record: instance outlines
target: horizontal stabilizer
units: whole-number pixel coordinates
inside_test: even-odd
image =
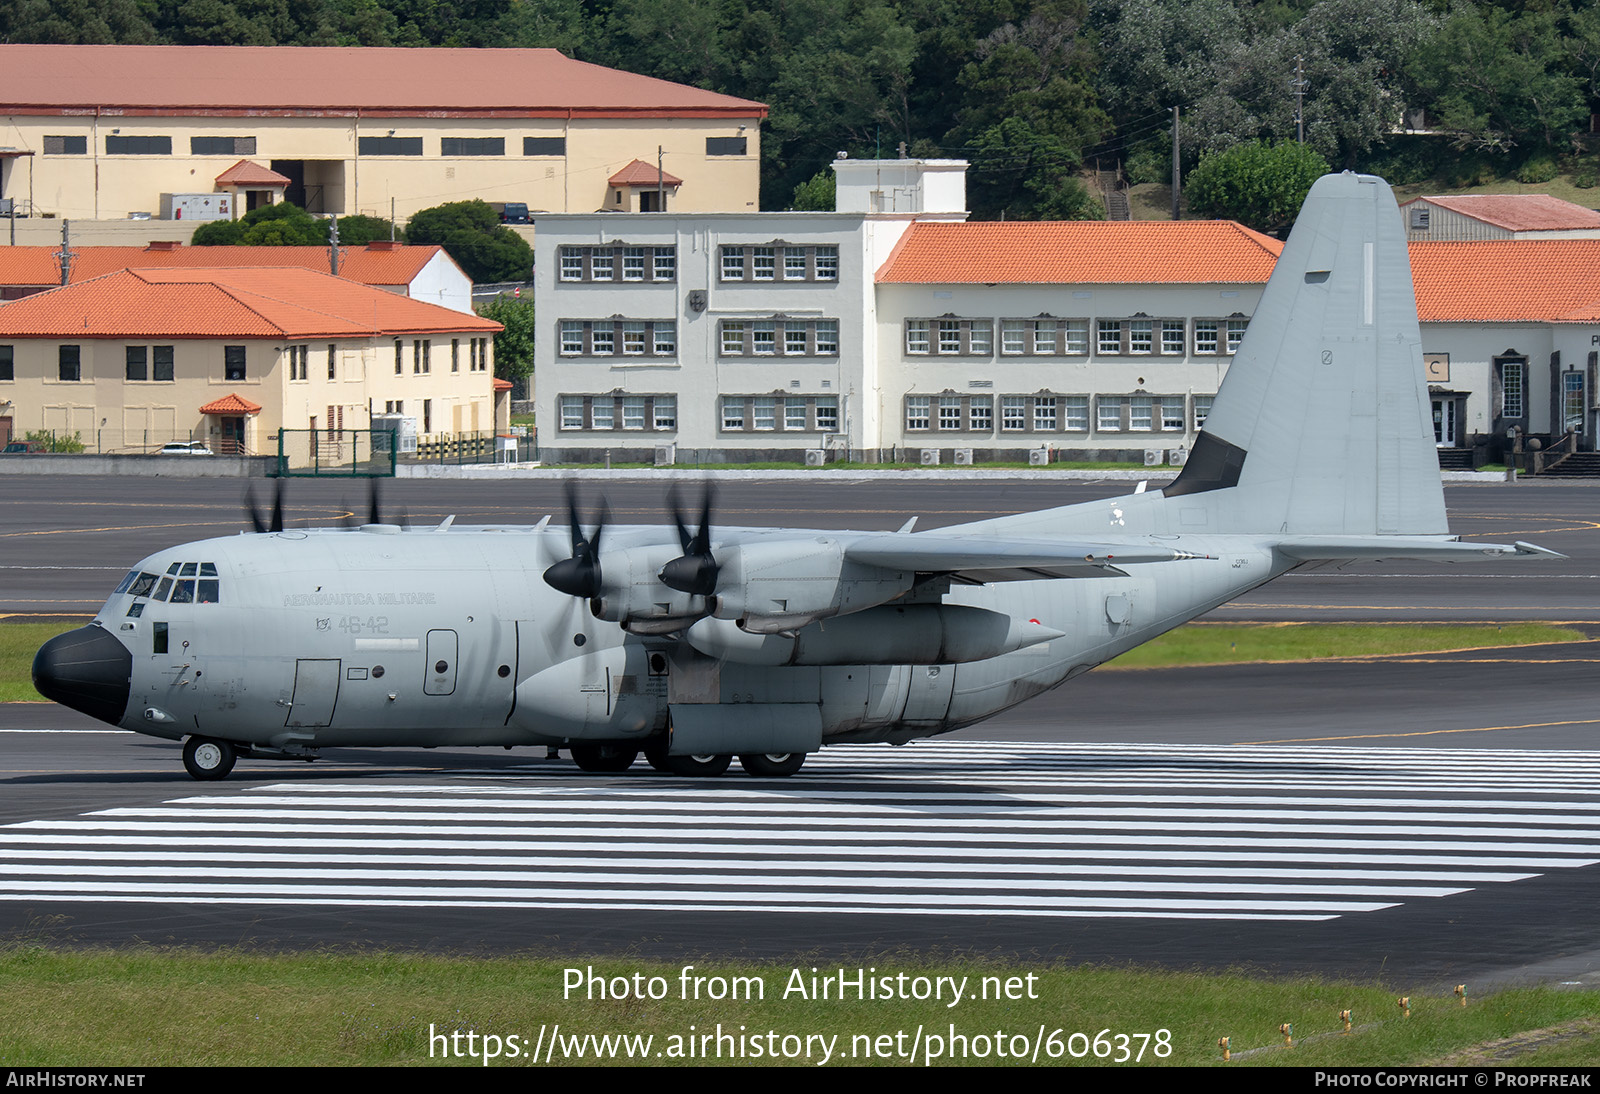
[[[1421,536],[1325,536],[1321,537],[1292,537],[1278,541],[1273,546],[1287,557],[1303,561],[1331,561],[1409,559],[1449,562],[1457,562],[1525,556],[1566,558],[1559,553],[1519,541],[1512,545],[1464,542],[1458,540]]]

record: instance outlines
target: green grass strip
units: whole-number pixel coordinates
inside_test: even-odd
[[[1587,641],[1587,636],[1574,628],[1538,623],[1469,625],[1361,624],[1277,624],[1231,625],[1192,623],[1173,630],[1107,663],[1111,668],[1148,668],[1252,662],[1298,661],[1331,658],[1414,654],[1455,650]]]
[[[1591,1064],[1600,1050],[1600,992],[1527,989],[1467,1000],[1410,993],[1410,1017],[1401,1015],[1393,989],[1313,979],[1278,981],[1240,975],[1097,969],[904,954],[844,964],[808,958],[792,963],[561,958],[462,958],[384,954],[274,956],[240,952],[68,951],[30,942],[0,952],[0,1066],[483,1065],[445,1052],[481,1048],[486,1034],[499,1039],[496,1066],[524,1066],[540,1037],[548,1049],[557,1024],[564,1039],[550,1063],[629,1063],[622,1052],[610,1060],[590,1037],[652,1037],[647,1048],[635,1042],[634,1062],[695,1065],[777,1063],[817,1066],[831,1045],[830,1065],[932,1063],[1029,1064],[1068,1064],[1140,1066],[1223,1065],[1217,1039],[1228,1036],[1235,1066],[1400,1065],[1471,1062],[1523,1065]],[[887,998],[862,998],[854,983],[890,980],[892,995],[912,994],[942,976],[965,982],[962,1000]],[[589,970],[610,985],[601,994],[587,988]],[[1278,1028],[1291,1022],[1296,1044],[1286,1049]],[[738,976],[741,998],[706,998],[729,990]],[[1345,1035],[1339,1011],[1352,1011],[1353,1031]],[[829,984],[825,1000],[811,989]]]

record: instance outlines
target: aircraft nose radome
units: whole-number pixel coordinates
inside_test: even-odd
[[[35,687],[45,697],[113,725],[119,724],[127,708],[131,690],[132,654],[120,641],[99,626],[85,626],[55,637],[40,648],[33,662],[32,675]]]

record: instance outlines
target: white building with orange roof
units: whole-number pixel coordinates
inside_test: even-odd
[[[94,451],[148,452],[173,439],[203,439],[222,451],[271,454],[280,429],[321,431],[332,439],[370,426],[373,415],[396,414],[415,419],[420,436],[488,432],[497,425],[492,350],[498,323],[318,272],[296,267],[126,269],[21,299],[0,307],[0,417],[14,436],[40,430],[76,436]]]
[[[1400,205],[1409,242],[1475,241],[1525,239],[1600,238],[1600,212],[1545,194],[1424,196],[1413,199]]]
[[[421,209],[464,199],[523,203],[536,210],[591,211],[609,206],[611,177],[635,160],[657,164],[681,180],[672,199],[681,211],[737,211],[758,209],[762,104],[574,60],[553,49],[450,49],[0,44],[0,195],[36,216],[104,220],[160,210],[162,194],[235,191],[256,202],[281,194],[312,213],[410,216]],[[226,177],[242,160],[258,166],[241,180]]]
[[[127,268],[190,268],[236,266],[275,267],[292,266],[332,273],[333,258],[329,247],[307,246],[195,246],[163,241],[141,246],[74,246],[68,265],[68,283],[76,283]],[[338,275],[396,294],[472,314],[471,280],[442,247],[379,241],[339,248]],[[0,248],[0,301],[17,299],[61,285],[61,247],[20,245]]]

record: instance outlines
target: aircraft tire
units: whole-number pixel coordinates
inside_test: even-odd
[[[620,773],[626,771],[638,756],[637,750],[628,749],[623,746],[610,744],[579,744],[570,747],[572,758],[583,771],[594,773]]]
[[[673,774],[690,777],[713,777],[722,775],[732,763],[732,755],[705,755],[675,756],[670,755],[666,757],[668,769]]]
[[[191,736],[186,741],[183,752],[183,762],[188,773],[197,780],[210,781],[223,779],[231,772],[236,762],[238,754],[234,746],[228,742],[199,736]]]
[[[647,745],[643,751],[645,757],[650,766],[656,771],[664,773],[672,773],[673,769],[670,765],[665,743],[663,743],[658,745]]]
[[[788,753],[784,754],[740,754],[739,762],[747,774],[757,777],[787,777],[799,771],[806,758],[806,753]]]

